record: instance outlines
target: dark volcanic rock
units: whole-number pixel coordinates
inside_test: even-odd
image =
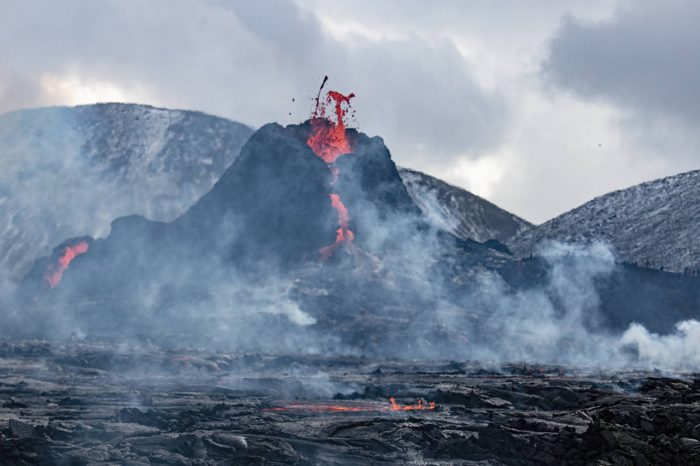
[[[162,349],[79,343],[49,345],[39,342],[2,342],[16,349],[0,373],[0,395],[24,404],[20,421],[14,408],[3,407],[4,426],[0,421],[0,459],[7,465],[172,464],[178,465],[267,464],[312,464],[367,465],[375,464],[548,465],[582,466],[625,465],[696,466],[700,449],[700,415],[696,407],[700,382],[694,378],[660,378],[647,371],[574,368],[551,366],[538,367],[535,375],[521,365],[504,364],[496,367],[470,362],[357,358],[289,354],[215,353],[200,351],[185,353]],[[195,365],[183,372],[172,360],[217,360],[222,371],[208,372]],[[90,369],[110,368],[98,375],[75,374],[64,379],[71,362]],[[144,409],[135,394],[149,392],[154,407]],[[48,347],[50,355],[37,358],[36,347]],[[421,405],[432,409],[392,409],[392,397],[398,408]],[[319,371],[323,371],[325,391],[318,392]],[[291,395],[287,389],[291,384],[300,388]],[[71,403],[60,403],[69,394]]]
[[[243,262],[250,265],[262,261],[267,268],[272,260],[283,267],[298,263],[306,256],[335,240],[334,227],[337,221],[329,199],[331,174],[325,162],[314,154],[307,144],[289,135],[290,131],[276,124],[268,124],[256,132],[245,145],[239,157],[210,191],[173,224],[179,238],[210,254],[218,254],[239,265]]]
[[[340,157],[336,163],[339,170],[339,177],[333,186],[343,199],[347,199],[347,206],[350,211],[364,212],[369,205],[374,208],[379,219],[384,220],[394,215],[420,215],[421,211],[414,203],[400,177],[396,166],[391,158],[389,151],[380,137],[374,137],[370,138],[361,133],[356,136],[355,149],[353,153]]]

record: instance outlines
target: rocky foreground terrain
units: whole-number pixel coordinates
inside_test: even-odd
[[[695,374],[513,364],[498,365],[475,362],[373,360],[369,358],[166,350],[144,344],[128,346],[75,341],[66,343],[38,341],[3,341],[0,345],[0,455],[4,464],[98,465],[349,464],[577,465],[696,465],[700,460],[700,382]]]

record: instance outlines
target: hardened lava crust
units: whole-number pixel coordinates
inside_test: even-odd
[[[0,457],[5,465],[162,465],[301,464],[368,465],[372,464],[477,465],[700,465],[700,383],[697,374],[628,369],[612,370],[596,368],[424,360],[405,361],[362,357],[220,352],[166,349],[145,343],[126,345],[89,342],[76,340],[71,342],[1,341],[0,348]]]

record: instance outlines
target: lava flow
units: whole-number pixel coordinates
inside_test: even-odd
[[[395,403],[393,396],[390,400],[392,404],[391,410],[431,410],[435,408],[435,403],[431,401],[428,407],[422,405],[422,401],[420,399],[417,405],[411,405],[401,406]]]
[[[348,227],[349,220],[350,220],[347,209],[340,200],[339,194],[330,194],[333,208],[338,211],[338,220],[340,227],[337,231],[336,239],[334,243],[328,246],[321,248],[320,255],[321,260],[327,260],[339,246],[347,241],[350,242],[354,239],[354,234]]]
[[[435,402],[430,402],[429,406],[423,406],[420,399],[417,405],[407,405],[403,406],[396,404],[394,398],[391,398],[392,407],[374,405],[370,404],[350,406],[345,406],[305,404],[291,404],[283,407],[269,408],[264,408],[263,411],[299,411],[322,412],[347,412],[370,411],[397,411],[420,410],[431,410],[435,409]]]
[[[346,96],[334,91],[329,91],[323,101],[320,100],[320,94],[328,78],[325,77],[316,100],[316,107],[310,122],[312,130],[307,142],[317,156],[321,157],[328,165],[333,177],[331,185],[337,180],[339,171],[334,164],[338,157],[353,151],[353,145],[346,133],[346,118],[350,109],[350,99],[354,98],[354,93]],[[332,206],[338,213],[338,222],[340,227],[337,231],[336,239],[334,243],[321,249],[320,254],[320,260],[327,260],[340,245],[354,241],[354,235],[348,226],[350,218],[347,209],[343,204],[338,194],[330,194]],[[335,112],[335,122],[330,118],[326,116],[327,107],[332,105]]]
[[[58,263],[49,265],[45,278],[48,281],[50,288],[54,288],[61,280],[63,272],[67,269],[70,262],[76,255],[84,253],[88,250],[89,245],[86,241],[82,241],[74,245],[66,247],[66,250],[63,256],[59,257]]]

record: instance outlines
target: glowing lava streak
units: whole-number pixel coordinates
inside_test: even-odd
[[[353,151],[352,142],[347,138],[345,121],[350,107],[350,99],[354,98],[354,93],[346,96],[334,91],[329,91],[323,102],[317,96],[314,114],[310,121],[311,127],[311,134],[306,143],[311,147],[315,154],[323,159],[328,164],[333,176],[332,184],[337,180],[339,171],[334,164],[339,156]],[[321,249],[320,254],[320,260],[327,260],[340,245],[354,241],[354,235],[348,226],[350,220],[347,209],[343,204],[338,194],[330,194],[332,206],[338,213],[339,227],[335,243]],[[336,122],[326,116],[326,108],[332,105],[335,112]],[[322,83],[319,95],[327,80],[327,76]]]
[[[337,231],[336,239],[334,243],[321,249],[320,254],[321,261],[328,259],[339,246],[347,241],[349,242],[355,239],[352,231],[347,227],[350,219],[347,210],[340,200],[339,195],[335,194],[330,194],[333,208],[338,211],[338,220],[340,227]]]
[[[84,253],[88,250],[89,244],[85,241],[81,241],[75,245],[66,247],[66,250],[63,256],[59,257],[58,263],[49,265],[47,273],[45,277],[49,284],[50,288],[54,288],[61,280],[63,272],[67,269],[70,262],[76,255]]]
[[[303,404],[293,404],[282,407],[268,408],[264,408],[263,411],[300,411],[323,412],[346,412],[369,411],[397,411],[420,410],[431,410],[435,409],[435,403],[431,402],[429,406],[423,406],[420,399],[417,405],[409,405],[403,406],[396,404],[394,398],[390,398],[392,406],[390,407],[365,404],[349,406],[342,406]]]
[[[422,406],[422,402],[423,401],[419,400],[418,405],[407,405],[402,407],[396,404],[394,398],[390,398],[392,405],[392,410],[431,410],[435,408],[435,403],[431,401],[429,407]]]

